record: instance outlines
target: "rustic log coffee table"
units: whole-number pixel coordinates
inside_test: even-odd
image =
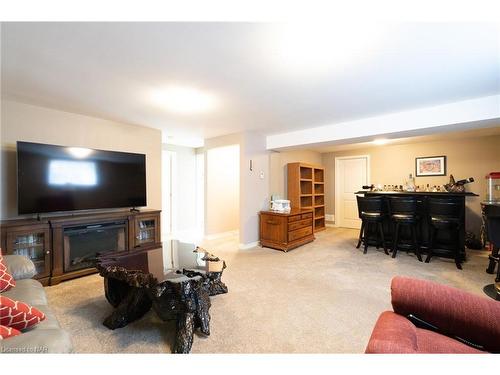
[[[226,266],[224,261],[193,245],[170,240],[160,248],[121,255],[116,254],[98,257],[96,266],[104,280],[105,295],[110,304],[116,309],[102,323],[110,329],[120,328],[140,318],[152,308],[163,321],[176,320],[176,336],[172,353],[190,353],[194,332],[198,327],[205,336],[210,334],[209,324],[210,320],[209,309],[211,305],[210,296],[227,293],[227,287],[221,280],[222,273]]]

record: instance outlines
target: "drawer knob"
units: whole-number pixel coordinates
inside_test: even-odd
[[[269,220],[268,219],[267,224],[274,225],[278,225],[278,222],[273,221]]]

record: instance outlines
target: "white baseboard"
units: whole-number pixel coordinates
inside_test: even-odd
[[[239,249],[241,250],[245,250],[253,248],[258,246],[260,242],[256,241],[254,242],[253,242],[245,244],[240,243],[239,245]]]
[[[205,235],[205,240],[213,240],[227,238],[235,236],[237,236],[239,232],[239,230],[232,230],[234,231],[230,231],[212,234],[208,235]]]
[[[336,227],[336,225],[332,223],[326,223],[325,226],[327,227],[331,227],[332,228]]]
[[[332,214],[326,214],[325,216],[325,220],[330,222],[334,222],[335,221],[334,219],[334,215]]]

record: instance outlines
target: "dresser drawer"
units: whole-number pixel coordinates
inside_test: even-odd
[[[292,215],[294,216],[289,216],[288,218],[288,222],[293,222],[301,220],[301,215]]]
[[[278,243],[287,243],[287,233],[286,229],[288,224],[287,223],[287,218],[275,215],[270,215],[262,214],[260,217],[260,239],[265,240],[272,241]]]
[[[301,215],[301,216],[302,219],[311,218],[312,220],[313,214],[311,211],[310,213],[306,213]]]
[[[313,230],[314,221],[312,212],[295,209],[288,213],[279,213],[268,211],[262,211],[259,213],[260,223],[260,236],[259,238],[261,246],[281,250],[286,252],[310,242],[314,241]]]
[[[303,228],[292,231],[288,233],[288,239],[289,241],[293,241],[304,237],[308,235],[312,234],[312,227],[305,227],[307,228]]]
[[[312,219],[310,218],[309,219],[305,219],[303,220],[293,222],[288,224],[288,227],[289,231],[293,231],[299,229],[312,225]]]

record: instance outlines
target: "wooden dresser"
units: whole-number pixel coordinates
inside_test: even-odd
[[[287,251],[307,243],[311,242],[315,239],[313,233],[313,211],[309,209],[302,210],[292,209],[290,213],[281,213],[270,211],[261,211],[259,215],[260,217],[260,246]]]

